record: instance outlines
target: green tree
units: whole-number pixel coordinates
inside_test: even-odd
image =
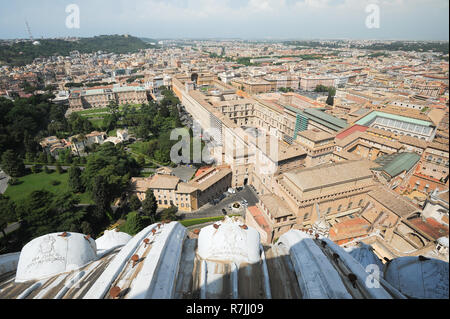
[[[171,206],[171,207],[164,210],[161,214],[161,220],[168,221],[176,221],[178,218],[176,214],[178,212],[178,208],[174,206]]]
[[[334,106],[334,98],[336,93],[336,89],[332,87],[330,87],[328,92],[328,96],[326,101],[326,105],[327,104],[331,106]]]
[[[6,150],[2,155],[1,160],[1,167],[9,176],[14,177],[19,177],[23,175],[25,171],[25,167],[22,159],[17,156],[14,151],[10,150]]]
[[[150,218],[153,224],[155,222],[156,218],[156,213],[158,206],[154,193],[150,188],[146,192],[146,196],[144,201],[142,203],[142,210],[143,214]]]
[[[95,214],[97,219],[102,220],[104,216],[108,216],[111,220],[112,217],[110,213],[111,208],[110,205],[112,198],[107,179],[103,175],[99,175],[94,178],[93,188],[91,192],[92,198],[96,205],[96,212]]]
[[[62,174],[64,171],[60,163],[56,163],[56,171],[59,173],[57,174]]]
[[[142,204],[137,195],[135,194],[134,194],[130,197],[129,201],[130,207],[133,211],[137,211],[141,208]]]
[[[41,163],[47,163],[47,154],[45,152],[41,152],[39,155],[38,162]]]
[[[54,232],[58,223],[56,216],[56,213],[52,206],[54,195],[47,191],[41,190],[43,191],[34,191],[24,200],[18,208],[18,217],[22,219],[21,229],[26,233],[25,238],[32,238]]]
[[[144,222],[141,216],[136,212],[132,212],[127,215],[127,218],[125,226],[122,230],[123,231],[133,236],[140,232],[145,226]]]
[[[75,166],[71,166],[68,171],[69,175],[69,181],[68,181],[70,189],[75,193],[83,193],[84,191],[84,187],[81,176],[81,170],[79,167]]]
[[[9,199],[10,198],[1,194],[0,195],[0,229],[2,232],[5,239],[7,234],[3,231],[7,228],[8,223],[16,220],[15,207],[15,206],[14,202]]]
[[[144,156],[140,155],[137,158],[137,162],[140,167],[144,167],[145,165],[145,160]]]
[[[36,174],[40,172],[40,169],[38,165],[33,165],[31,168],[31,172],[34,174]]]

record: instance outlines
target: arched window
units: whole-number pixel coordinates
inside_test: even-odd
[[[351,209],[353,203],[351,201],[348,205],[348,209]]]

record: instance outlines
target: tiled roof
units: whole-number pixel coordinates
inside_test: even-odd
[[[324,187],[335,184],[335,185],[361,179],[366,179],[372,177],[371,168],[378,165],[374,163],[366,160],[362,160],[360,161],[348,161],[330,164],[321,165],[305,169],[296,169],[282,174],[285,176],[301,189],[301,190],[306,191],[317,188]]]
[[[449,228],[441,224],[432,218],[428,218],[424,221],[421,217],[409,220],[409,222],[419,229],[436,240],[437,239],[441,237],[444,237],[449,235]]]
[[[420,210],[420,209],[411,202],[406,198],[398,194],[392,192],[382,187],[379,187],[374,190],[368,193],[370,197],[397,215],[401,217],[407,217],[413,213]]]

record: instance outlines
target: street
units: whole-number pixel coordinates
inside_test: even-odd
[[[243,190],[234,194],[228,196],[216,205],[210,204],[212,203],[207,204],[195,212],[191,213],[180,212],[176,214],[183,220],[186,219],[193,219],[210,217],[223,216],[222,209],[224,209],[227,211],[227,215],[232,215],[233,213],[229,206],[236,202],[242,203],[244,199],[248,201],[248,206],[254,206],[259,200],[253,190],[247,185]],[[241,215],[245,213],[245,211],[241,211]]]
[[[10,178],[8,175],[1,170],[0,171],[0,194],[3,194],[6,190],[8,186],[8,182]]]
[[[6,235],[7,235],[12,232],[16,230],[20,227],[20,223],[18,222],[14,222],[16,223],[13,223],[7,226],[4,231],[5,231]],[[3,234],[0,230],[0,238],[3,238]]]

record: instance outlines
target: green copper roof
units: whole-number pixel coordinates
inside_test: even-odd
[[[304,111],[305,113],[319,118],[323,120],[341,128],[341,129],[347,127],[348,123],[344,120],[338,118],[326,113],[321,110],[315,109],[305,109]]]
[[[373,120],[377,117],[381,117],[396,120],[414,124],[425,126],[433,126],[433,123],[429,121],[426,121],[413,118],[404,116],[387,113],[378,111],[374,111],[357,121],[355,124],[366,126],[368,125],[365,125]]]
[[[310,120],[314,121],[337,132],[344,128],[348,127],[348,123],[345,121],[328,114],[322,111],[322,109],[310,109],[300,110],[296,108],[287,105],[283,105],[283,107],[294,112],[303,116]]]
[[[408,171],[420,160],[420,156],[418,154],[411,152],[405,152],[403,153],[396,153],[382,156],[376,159],[375,162],[381,165],[381,170],[391,177],[394,177],[404,171]]]

